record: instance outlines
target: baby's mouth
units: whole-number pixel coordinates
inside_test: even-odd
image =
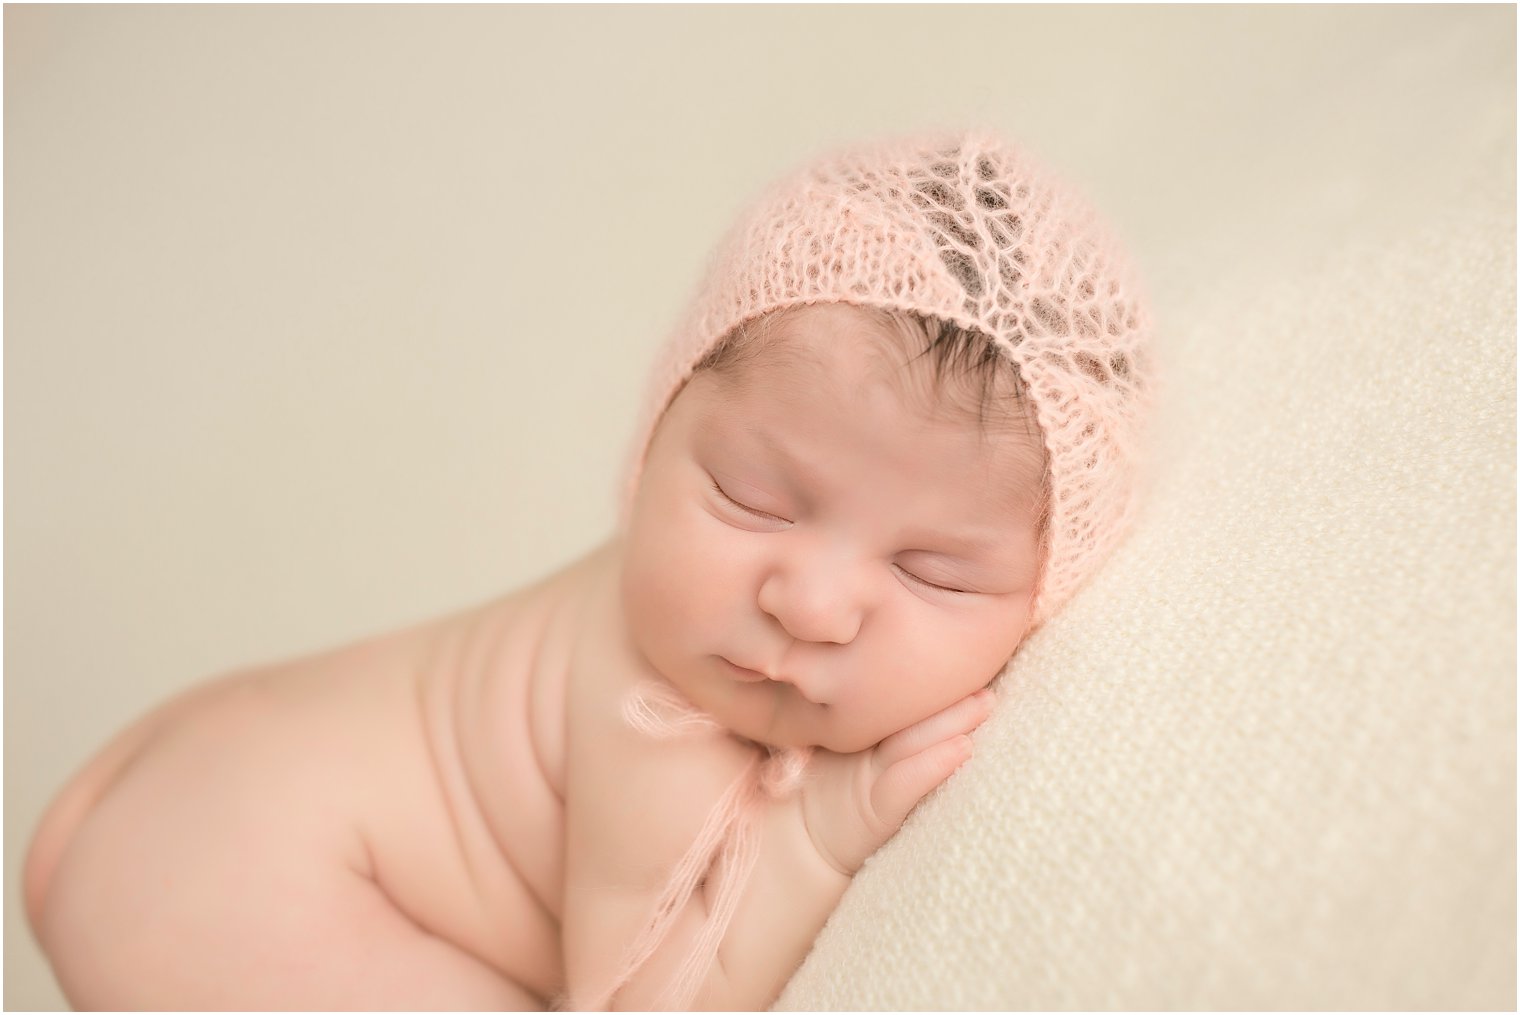
[[[724,657],[718,656],[728,673],[737,680],[748,683],[771,682],[778,685],[778,690],[785,690],[798,696],[811,704],[827,707],[824,703],[816,701],[803,691],[794,680],[788,680],[785,676],[771,677],[760,671],[741,666]]]
[[[770,680],[764,673],[738,665],[724,657],[719,657],[733,676],[742,681],[756,683]]]

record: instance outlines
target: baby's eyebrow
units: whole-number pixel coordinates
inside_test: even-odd
[[[801,476],[805,480],[811,482],[814,478],[811,470],[789,449],[767,431],[754,426],[743,426],[737,431],[742,437],[759,445],[762,450],[768,453],[772,461],[779,461],[790,473]]]
[[[932,550],[924,550],[927,552],[960,557],[969,560],[986,556],[1000,544],[1000,540],[960,533],[939,531],[921,541],[937,547]]]
[[[994,536],[977,534],[977,530],[958,532],[942,530],[934,530],[927,532],[914,534],[913,544],[915,551],[935,556],[947,557],[970,566],[989,566],[996,563],[999,550],[1007,544],[1008,537],[1004,535]]]

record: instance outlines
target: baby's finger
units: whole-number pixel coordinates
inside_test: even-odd
[[[983,689],[951,705],[945,709],[887,738],[878,746],[875,760],[878,770],[882,770],[935,744],[972,731],[980,725],[990,714],[995,697],[990,690]]]
[[[923,751],[895,763],[876,780],[871,792],[871,804],[876,817],[894,830],[899,827],[916,804],[927,794],[946,780],[973,752],[969,735],[959,735],[949,739],[939,741]]]

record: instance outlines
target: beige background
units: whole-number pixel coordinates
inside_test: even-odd
[[[1161,340],[1179,357],[1272,333],[1235,327],[1237,307],[1333,276],[1349,293],[1362,283],[1346,259],[1315,276],[1328,250],[1372,261],[1390,243],[1438,233],[1444,207],[1475,193],[1494,225],[1481,269],[1513,285],[1515,16],[1513,7],[8,7],[5,10],[5,1003],[9,1009],[63,1005],[28,932],[17,892],[23,847],[50,794],[112,732],[158,699],[219,670],[290,656],[470,604],[557,566],[607,533],[614,517],[613,490],[648,361],[681,307],[715,238],[761,184],[833,141],[965,120],[989,121],[1063,168],[1121,228],[1170,327]],[[1204,973],[1150,990],[1150,970],[1070,961],[1084,945],[1020,975],[1028,993],[998,985],[997,970],[967,970],[999,993],[941,993],[926,1000],[876,966],[888,961],[912,978],[913,955],[876,945],[857,959],[835,925],[786,1000],[934,1006],[1514,1006],[1514,499],[1496,504],[1498,542],[1485,545],[1487,613],[1464,643],[1482,645],[1483,672],[1454,674],[1495,725],[1424,746],[1467,771],[1499,773],[1451,809],[1462,841],[1483,841],[1492,889],[1461,947],[1481,953],[1468,965],[1437,962],[1412,986],[1358,994],[1355,983],[1329,983],[1291,927],[1255,950],[1256,979],[1213,961],[1218,926],[1181,936]],[[1498,305],[1502,374],[1492,402],[1511,425],[1488,465],[1499,490],[1513,487],[1513,288]],[[844,924],[891,926],[868,887],[848,897]],[[1432,952],[1411,928],[1365,969]],[[1305,774],[1289,764],[1278,769],[1270,737],[1252,759],[1275,786]],[[1214,627],[1198,622],[1179,655],[1195,664],[1214,650]],[[1063,941],[1009,904],[1007,934]],[[879,870],[910,870],[915,839],[884,855]],[[1460,892],[1422,894],[1417,913],[1445,914]],[[941,940],[986,921],[918,922]],[[1423,272],[1378,275],[1389,288],[1416,292]],[[1082,887],[1055,879],[1029,911]],[[1202,492],[1229,486],[1193,469],[1178,472]],[[1055,968],[1080,973],[1088,993],[1060,985]],[[1163,700],[1130,701],[1140,715],[1168,715]],[[1047,638],[1029,665],[1064,661]],[[1383,926],[1409,915],[1361,906]],[[1303,939],[1315,955],[1336,947],[1335,937]],[[1496,814],[1481,830],[1465,825],[1472,813]],[[1334,892],[1304,906],[1331,911]]]

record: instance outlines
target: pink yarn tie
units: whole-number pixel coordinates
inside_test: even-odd
[[[754,743],[754,754],[708,815],[698,835],[675,868],[642,931],[626,951],[618,973],[596,997],[577,999],[571,1010],[602,1010],[658,949],[708,872],[715,887],[714,900],[708,919],[670,984],[660,996],[659,1010],[686,1010],[712,967],[720,944],[758,857],[759,823],[770,800],[786,798],[799,788],[811,755],[811,749],[778,749]],[[632,727],[655,738],[665,739],[702,732],[725,731],[725,727],[694,707],[665,682],[646,682],[634,688],[623,702],[623,718]]]

